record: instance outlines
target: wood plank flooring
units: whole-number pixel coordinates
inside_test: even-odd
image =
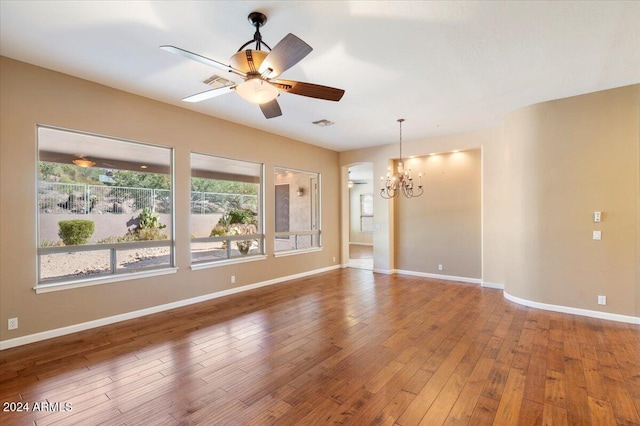
[[[326,424],[383,425],[495,424],[500,425],[566,424],[573,425],[640,425],[640,326],[536,310],[505,301],[501,292],[475,285],[404,276],[388,276],[355,269],[343,269],[0,352],[0,402],[30,403],[30,412],[0,412],[1,425],[197,425],[322,425]],[[48,410],[33,411],[35,403],[49,402]]]

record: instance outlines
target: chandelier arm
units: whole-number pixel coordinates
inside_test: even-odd
[[[398,191],[397,186],[393,184],[387,183],[386,187],[384,191],[385,195],[386,195],[385,199],[390,199],[395,197],[398,195]]]
[[[397,162],[397,171],[393,173],[388,172],[386,180],[381,179],[382,187],[380,191],[381,198],[388,199],[398,196],[401,192],[406,198],[420,197],[423,193],[423,187],[421,183],[422,173],[419,174],[419,183],[417,186],[417,190],[411,175],[411,169],[405,167],[402,155],[402,124],[405,120],[401,118],[397,120],[399,124],[399,151],[400,157]]]

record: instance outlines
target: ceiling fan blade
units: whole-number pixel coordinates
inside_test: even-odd
[[[335,101],[339,101],[345,93],[344,89],[339,89],[331,87],[308,83],[286,80],[271,80],[270,82],[279,89],[288,93],[325,100]]]
[[[259,73],[266,78],[275,78],[288,69],[295,65],[313,50],[309,45],[293,34],[289,33],[273,48],[262,63],[259,69]]]
[[[220,62],[203,56],[171,45],[164,45],[159,47],[168,52],[179,55],[192,60],[217,68],[243,76],[247,74],[243,72],[234,68],[229,65]]]
[[[182,99],[183,101],[192,103],[199,102],[215,97],[228,93],[237,86],[234,85],[232,86],[227,86],[213,89],[202,92]]]
[[[272,101],[259,105],[265,117],[268,119],[280,116],[282,115],[281,109],[276,99],[272,100]]]

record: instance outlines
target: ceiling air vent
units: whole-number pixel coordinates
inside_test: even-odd
[[[312,124],[322,127],[325,127],[330,126],[334,124],[335,123],[326,119],[321,119],[323,120],[314,121]]]
[[[234,82],[224,78],[217,75],[213,75],[202,82],[214,88],[219,88],[231,86],[236,84]]]

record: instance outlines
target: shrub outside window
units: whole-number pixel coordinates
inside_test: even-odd
[[[79,281],[93,280],[131,273],[174,267],[173,242],[172,150],[168,148],[79,132],[39,126],[37,131],[38,143],[38,170],[39,174],[37,190],[38,226],[38,288]]]
[[[191,260],[193,265],[205,265],[218,263],[222,261],[235,261],[254,260],[265,257],[262,211],[262,189],[263,165],[261,164],[197,153],[191,153]]]
[[[320,174],[318,173],[296,170],[287,168],[275,167],[275,235],[274,248],[276,255],[281,254],[295,253],[301,251],[317,250],[321,247],[320,204]]]

